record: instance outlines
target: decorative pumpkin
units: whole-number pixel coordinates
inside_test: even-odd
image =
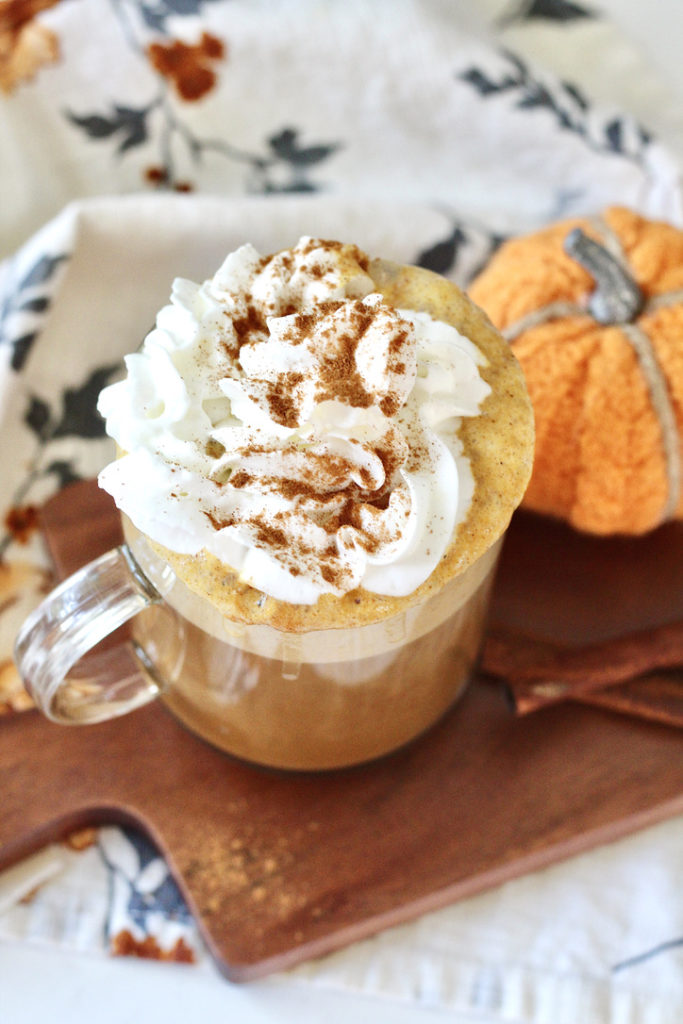
[[[598,534],[642,534],[671,518],[683,519],[682,473],[683,401],[683,231],[665,223],[651,221],[627,209],[615,207],[592,219],[563,221],[535,234],[505,242],[470,288],[470,294],[508,339],[524,370],[536,418],[536,453],[532,478],[523,503],[527,508],[564,519],[580,530]]]

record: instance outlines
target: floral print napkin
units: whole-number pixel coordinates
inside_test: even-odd
[[[10,660],[18,625],[51,584],[51,569],[36,528],[37,509],[58,487],[95,475],[111,454],[95,405],[98,390],[120,372],[122,358],[147,331],[176,274],[202,279],[212,273],[226,252],[247,239],[269,252],[307,233],[356,241],[371,252],[426,266],[466,284],[505,236],[618,201],[679,223],[683,220],[678,160],[639,113],[595,102],[583,78],[631,98],[639,59],[591,6],[560,0],[489,0],[473,6],[412,0],[394,3],[240,0],[18,0],[0,7],[0,314],[0,428],[4,440],[0,484],[0,709],[6,718],[31,706]],[[664,1024],[683,1015],[683,919],[677,885],[682,823],[675,819],[623,842],[514,882],[292,972],[299,980],[539,1024],[587,1020],[603,1024]],[[112,826],[80,832],[0,875],[0,939],[54,943],[76,949],[199,963],[208,961],[201,938],[166,865],[145,836]],[[657,80],[643,76],[639,103],[650,100],[654,123],[662,119]],[[571,54],[600,52],[603,65],[585,72]]]

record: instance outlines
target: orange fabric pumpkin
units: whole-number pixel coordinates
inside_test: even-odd
[[[527,508],[567,520],[578,529],[597,534],[641,534],[672,518],[683,518],[681,471],[683,424],[683,232],[668,224],[651,221],[625,208],[613,207],[594,219],[568,220],[504,244],[470,287],[470,294],[508,338],[524,370],[536,418],[536,451],[533,475],[523,503]],[[638,292],[638,300],[628,312],[622,310],[595,318],[619,288]],[[576,255],[583,245],[592,249],[587,262]],[[597,252],[602,268],[595,269],[592,250]]]

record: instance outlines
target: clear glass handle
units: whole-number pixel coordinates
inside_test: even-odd
[[[167,680],[160,674],[155,657],[134,639],[136,631],[124,625],[150,608],[158,614],[178,618],[142,571],[127,546],[123,545],[106,553],[71,576],[55,589],[25,622],[15,644],[15,660],[24,684],[39,708],[49,718],[60,723],[92,723],[119,716],[147,703],[161,692]],[[182,645],[179,623],[173,634]],[[171,654],[177,663],[179,654],[177,650]]]

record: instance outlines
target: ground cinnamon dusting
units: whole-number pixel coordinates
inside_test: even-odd
[[[333,244],[329,248],[340,252],[340,268],[353,281],[359,266],[367,270],[381,297],[377,352],[364,341],[361,358],[354,335],[364,324],[346,313],[353,304],[361,305],[366,323],[376,305],[347,297],[343,312],[336,312],[339,302],[292,310],[290,322],[281,323],[282,338],[292,346],[305,343],[316,360],[315,380],[300,388],[299,400],[325,400],[319,391],[331,392],[335,377],[353,404],[363,404],[365,388],[355,395],[353,376],[348,373],[358,356],[382,382],[380,391],[373,388],[373,402],[384,410],[393,408],[407,382],[403,378],[410,372],[412,332],[408,323],[385,320],[384,310],[421,310],[450,324],[478,344],[488,361],[481,374],[492,390],[484,416],[471,421],[466,418],[457,431],[478,486],[467,516],[433,577],[405,598],[390,599],[350,587],[342,598],[326,593],[314,604],[296,605],[258,593],[207,551],[200,558],[168,554],[193,590],[210,592],[215,605],[237,621],[268,622],[292,634],[386,617],[395,608],[411,607],[429,589],[463,572],[499,535],[528,478],[531,420],[520,371],[488,322],[453,285],[425,271],[367,259],[357,251],[355,267],[351,247]],[[249,532],[254,545],[256,524],[246,517],[265,519],[266,496],[274,491],[294,505],[293,530],[287,516],[258,527],[265,540],[271,526],[287,544],[270,552],[283,569],[337,582],[342,576],[340,564],[354,548],[382,543],[379,532],[401,534],[410,505],[399,485],[395,511],[386,516],[372,515],[392,508],[399,469],[416,470],[426,451],[410,452],[400,430],[391,430],[367,447],[385,468],[372,478],[360,477],[355,459],[353,476],[335,484],[331,475],[320,476],[320,465],[299,466],[298,444],[247,445],[217,456],[218,460],[248,457],[239,475],[227,468],[225,479],[264,497],[263,511],[221,513],[215,508],[208,518],[215,530],[239,527]],[[283,266],[301,268],[302,244],[291,259],[277,254],[266,259],[261,267],[289,285]],[[331,543],[307,554],[299,504],[315,529],[324,531]],[[334,269],[334,260],[321,251],[328,243],[316,239],[308,244],[307,268]],[[269,381],[257,380],[249,396],[267,412],[266,392],[278,390]],[[276,468],[278,451],[289,452],[294,469],[285,481]],[[252,328],[258,324],[242,309],[244,335],[256,341]],[[281,316],[283,305],[275,302],[262,314]],[[268,456],[251,467],[249,457],[259,453]],[[359,561],[351,557],[352,568],[346,571],[347,584]],[[292,295],[297,293],[298,281],[291,280]],[[311,447],[301,443],[308,462]],[[320,363],[328,356],[320,383]]]
[[[230,478],[231,486],[238,488],[248,487],[253,482],[254,478],[252,475],[243,470],[238,470],[233,473]]]
[[[287,547],[287,535],[283,530],[271,524],[252,519],[250,521],[256,531],[256,541],[266,547],[279,548],[283,549]]]
[[[276,390],[269,391],[266,396],[271,417],[276,422],[286,427],[295,428],[299,421],[299,415],[295,397],[291,392],[304,381],[302,373],[293,372],[283,375],[283,383],[278,385]]]
[[[318,491],[315,485],[302,480],[286,479],[279,478],[276,482],[281,494],[288,500],[294,500],[298,498],[306,498],[310,499],[318,496]]]
[[[403,463],[404,459],[403,454],[398,452],[396,447],[389,444],[385,446],[380,443],[375,446],[374,451],[381,461],[384,468],[385,479],[387,483],[391,483],[395,474]]]
[[[321,574],[324,580],[331,585],[335,585],[337,581],[337,574],[333,568],[329,565],[323,564],[321,567]]]
[[[372,555],[397,541],[404,524],[406,494],[398,493],[395,512],[392,496],[401,466],[414,466],[425,452],[410,452],[400,430],[387,425],[383,436],[361,444],[365,454],[334,455],[335,445],[319,444],[304,431],[301,439],[287,439],[264,445],[250,444],[251,431],[242,447],[229,452],[216,440],[205,445],[206,455],[217,460],[210,477],[216,485],[249,492],[246,506],[235,496],[234,508],[203,511],[215,532],[231,528],[248,537],[249,544],[266,551],[291,575],[309,574],[323,579],[341,592],[361,565],[361,550]],[[337,266],[352,280],[370,264],[359,249],[342,244],[312,238],[293,253],[277,253],[262,260],[258,271],[279,277],[286,285],[282,299],[265,300],[256,286],[229,318],[233,329],[224,343],[237,357],[245,345],[268,344],[270,313],[278,317],[280,330],[273,342],[305,347],[299,367],[312,363],[312,374],[276,366],[265,375],[250,374],[244,357],[244,389],[249,399],[269,415],[270,420],[289,431],[305,425],[308,403],[336,402],[356,410],[376,407],[388,418],[394,417],[405,401],[415,342],[412,326],[395,313],[396,307],[389,299],[333,299],[302,306],[298,272],[313,280],[323,278]],[[289,511],[268,513],[268,494],[291,503]],[[235,468],[234,458],[246,460]],[[264,500],[253,505],[259,494]]]
[[[239,347],[252,341],[252,335],[267,335],[268,330],[266,320],[260,311],[255,307],[251,305],[247,307],[246,315],[232,319],[232,325],[237,336]]]
[[[324,272],[323,268],[318,265],[305,265],[300,269],[311,277],[315,279],[320,279],[324,276]]]
[[[366,391],[355,365],[355,352],[360,335],[354,336],[347,335],[340,338],[338,343],[340,350],[337,355],[325,358],[322,364],[321,385],[318,392],[319,401],[337,399],[357,408],[366,408],[373,404],[373,396]]]
[[[236,524],[232,517],[219,518],[210,511],[204,511],[203,513],[209,520],[216,531],[220,531],[220,530]]]
[[[382,398],[379,404],[381,410],[385,416],[390,417],[396,413],[400,407],[401,403],[395,396],[387,395]]]

